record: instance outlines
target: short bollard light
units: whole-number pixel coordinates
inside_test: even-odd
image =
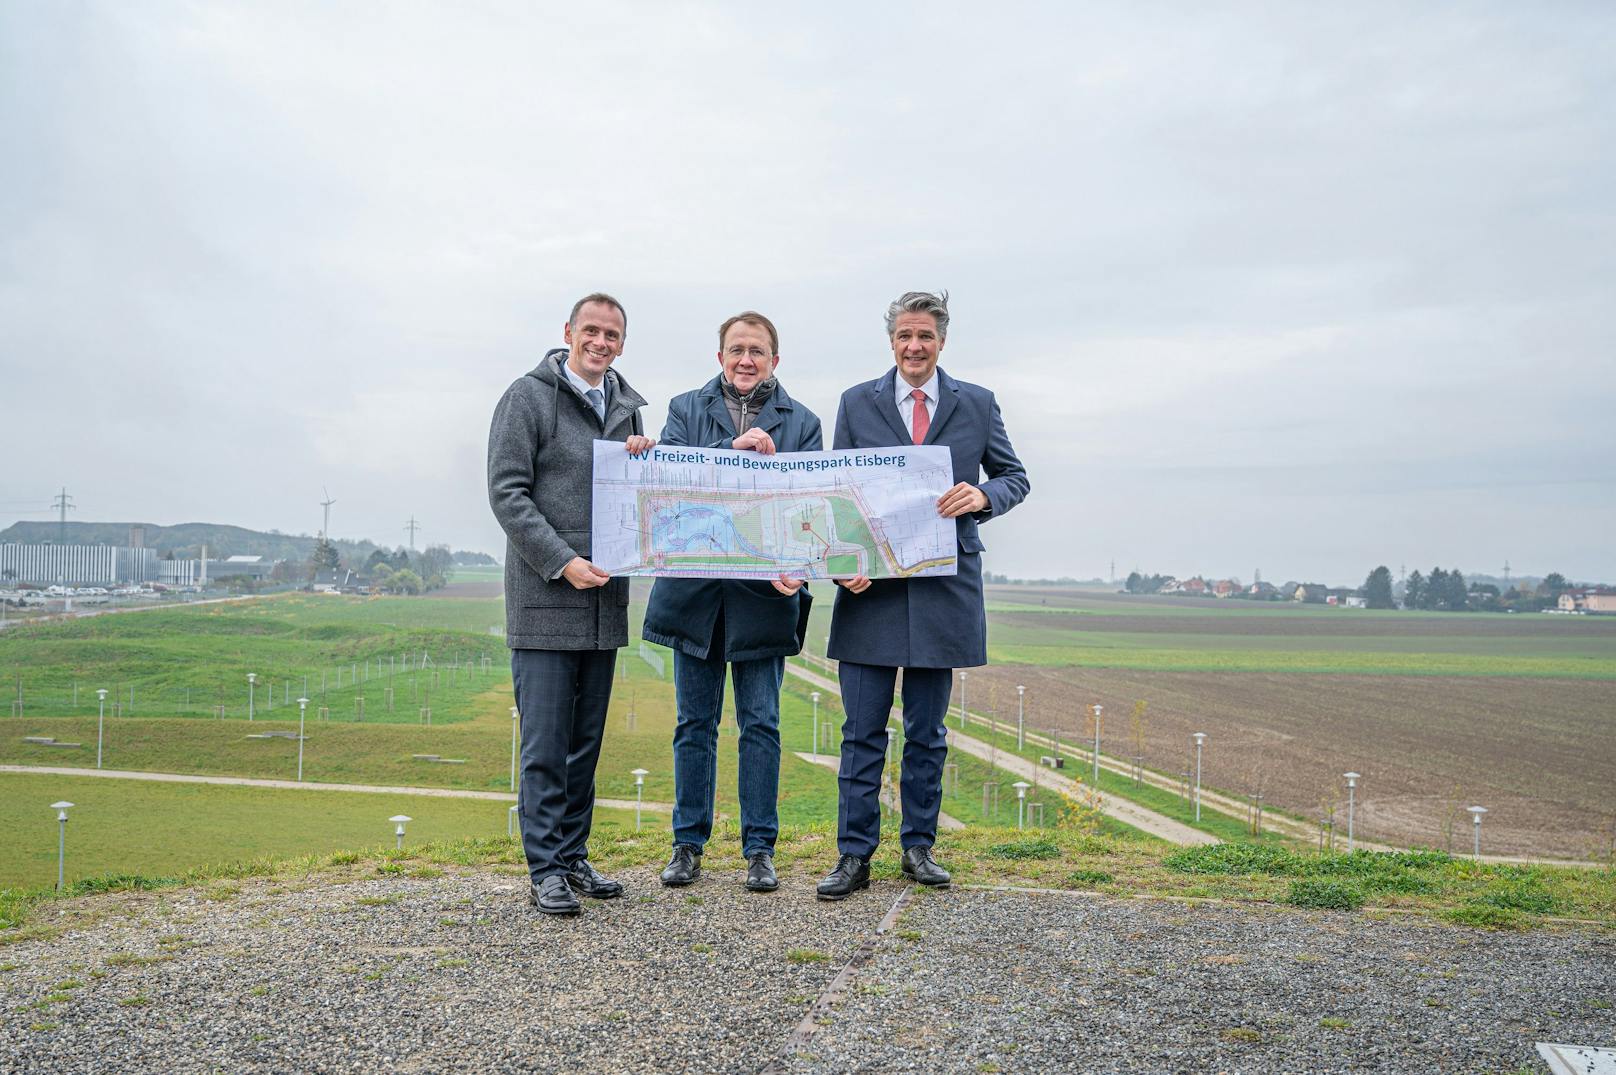
[[[102,768],[104,713],[105,699],[108,693],[108,689],[100,689],[96,691],[98,698],[98,724],[97,747],[97,769]]]
[[[68,816],[66,811],[76,805],[71,802],[63,800],[51,804],[50,808],[57,811],[57,819],[59,827],[58,876],[56,889],[59,893],[64,888],[65,864],[65,832]]]
[[[1024,685],[1018,685],[1016,689],[1018,697],[1018,714],[1017,741],[1018,751],[1024,749],[1025,745],[1024,718],[1024,697],[1026,689]]]
[[[247,677],[249,682],[249,722],[254,719],[255,686],[257,677],[256,673],[248,673]]]
[[[649,771],[642,768],[637,768],[631,771],[635,778],[636,796],[636,832],[641,829],[641,814],[643,794],[643,785],[645,777]]]
[[[810,693],[813,706],[812,727],[813,725],[813,754],[817,757],[819,753],[818,746],[818,711],[820,695],[820,691],[814,691]]]
[[[519,804],[514,804],[508,809],[507,832],[507,836],[514,836],[516,824],[519,808]]]
[[[1100,763],[1101,721],[1103,705],[1096,702],[1093,707],[1094,713],[1094,724],[1095,736],[1093,758],[1093,775],[1092,779],[1094,787],[1098,788]]]
[[[300,708],[299,721],[298,748],[297,779],[300,783],[303,779],[304,737],[306,714],[306,708],[309,701],[308,697],[301,697],[297,699]]]
[[[960,691],[961,695],[960,718],[960,726],[962,731],[966,729],[967,711],[966,682],[968,674],[965,670],[960,671]]]
[[[1017,791],[1018,821],[1018,829],[1023,829],[1025,825],[1025,805],[1026,791],[1032,786],[1026,781],[1017,781],[1011,786]]]
[[[1343,775],[1347,782],[1349,795],[1348,814],[1348,853],[1353,852],[1355,845],[1355,792],[1357,781],[1361,778],[1361,774],[1354,772],[1348,772]]]
[[[510,709],[513,723],[512,728],[512,738],[510,776],[510,789],[514,794],[517,789],[517,769],[519,726],[519,708],[513,705]]]
[[[1196,732],[1193,736],[1196,746],[1195,782],[1194,797],[1194,818],[1198,824],[1201,819],[1201,771],[1202,749],[1208,733]]]
[[[396,838],[396,849],[401,850],[403,845],[405,834],[405,825],[414,819],[407,815],[399,814],[391,817],[387,820],[396,824],[395,834]]]
[[[1474,836],[1473,853],[1474,857],[1479,858],[1480,850],[1480,841],[1482,821],[1482,815],[1488,812],[1488,808],[1478,805],[1474,805],[1467,808],[1473,819],[1473,832]]]

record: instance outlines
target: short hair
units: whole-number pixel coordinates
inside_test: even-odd
[[[739,323],[747,323],[766,330],[771,340],[771,355],[778,355],[779,351],[778,334],[775,326],[767,317],[755,311],[748,310],[735,315],[723,322],[719,329],[720,352],[723,350],[725,337],[730,328]]]
[[[934,315],[939,337],[946,339],[949,320],[948,305],[948,292],[944,290],[937,294],[917,291],[906,292],[889,305],[885,317],[886,328],[890,339],[894,335],[897,317],[905,313],[921,313]]]
[[[585,296],[577,301],[572,308],[567,322],[569,326],[574,326],[582,307],[587,304],[596,303],[607,305],[615,308],[622,317],[624,324],[624,332],[626,336],[627,317],[626,312],[620,302],[610,295],[603,292],[595,292]]]

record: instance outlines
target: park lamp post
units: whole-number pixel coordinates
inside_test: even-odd
[[[1198,824],[1201,819],[1201,787],[1202,749],[1208,734],[1201,732],[1195,732],[1193,736],[1196,746],[1195,784],[1194,797],[1194,819]]]
[[[1025,799],[1027,790],[1031,785],[1024,781],[1017,781],[1012,785],[1017,792],[1018,812],[1018,830],[1024,828],[1025,812]]]
[[[1474,805],[1467,808],[1473,819],[1473,833],[1474,837],[1473,850],[1473,856],[1479,859],[1480,849],[1480,841],[1482,821],[1482,815],[1488,812],[1487,808],[1478,805]]]
[[[641,825],[641,815],[643,792],[643,783],[648,771],[642,768],[637,768],[631,771],[635,778],[636,796],[636,831],[640,831]]]
[[[1025,685],[1018,685],[1016,688],[1018,699],[1017,750],[1024,750],[1025,746],[1024,717],[1024,705]]]
[[[98,725],[97,748],[97,770],[102,768],[104,718],[104,707],[105,699],[108,693],[108,689],[98,689],[96,692],[98,696]]]
[[[59,827],[58,876],[56,888],[58,892],[63,891],[65,870],[65,832],[68,816],[66,811],[76,805],[65,800],[52,803],[50,808],[57,811],[57,819]]]
[[[510,709],[512,720],[512,736],[510,778],[510,789],[513,794],[517,791],[517,769],[519,726],[519,708],[513,705]]]
[[[818,712],[820,695],[820,691],[814,691],[810,693],[813,706],[813,714],[812,718],[813,726],[813,754],[817,757],[819,753],[818,748]]]
[[[960,689],[961,697],[960,720],[960,727],[963,732],[966,727],[966,714],[967,710],[966,691],[966,681],[968,673],[963,670],[960,673]]]
[[[1355,845],[1355,790],[1357,781],[1361,778],[1361,774],[1354,772],[1348,772],[1342,775],[1347,780],[1349,796],[1348,817],[1348,853],[1353,852]]]
[[[254,697],[255,685],[257,676],[256,673],[248,673],[247,677],[249,684],[249,721],[254,721]]]
[[[306,709],[309,699],[305,696],[297,699],[300,708],[299,717],[298,752],[297,779],[300,783],[303,779],[303,768]]]
[[[396,850],[401,850],[403,845],[405,834],[405,825],[414,819],[407,815],[399,814],[393,816],[388,819],[391,822],[396,824],[395,834],[396,838]]]
[[[1093,786],[1098,789],[1100,763],[1101,718],[1103,706],[1099,703],[1095,703],[1093,707],[1094,713],[1094,734],[1095,732],[1093,759]]]

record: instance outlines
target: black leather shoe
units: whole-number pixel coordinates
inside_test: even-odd
[[[595,870],[585,858],[572,863],[566,876],[567,884],[579,895],[599,899],[610,899],[621,895],[624,887],[618,882],[608,879]]]
[[[553,915],[577,915],[582,907],[573,893],[564,875],[557,874],[548,876],[530,886],[530,903],[543,913]]]
[[[692,846],[681,844],[674,846],[672,856],[668,865],[661,873],[660,878],[663,885],[673,887],[681,887],[695,882],[700,876],[701,852]]]
[[[749,890],[755,892],[768,892],[778,889],[778,878],[773,863],[771,854],[761,850],[750,857],[745,886]]]
[[[816,893],[820,900],[841,900],[858,890],[868,888],[870,883],[869,865],[867,860],[851,854],[841,854],[835,868],[817,884]]]
[[[901,862],[902,872],[905,877],[920,884],[935,887],[948,887],[951,882],[951,874],[934,861],[929,847],[917,846],[904,851]]]

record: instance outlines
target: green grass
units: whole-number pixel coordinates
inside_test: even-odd
[[[0,773],[0,831],[8,832],[8,853],[0,857],[0,887],[31,887],[55,883],[58,826],[48,804],[62,797],[78,805],[69,812],[67,880],[83,880],[80,891],[128,885],[115,879],[109,887],[100,879],[105,875],[179,876],[194,867],[220,863],[245,863],[393,844],[393,827],[386,819],[399,812],[415,818],[407,827],[407,844],[481,836],[505,838],[507,804],[500,802],[361,793],[298,791]],[[666,831],[667,815],[645,813],[644,823],[648,831]],[[633,812],[602,810],[600,815],[632,824]]]
[[[487,633],[504,619],[499,599],[358,598],[292,594],[244,602],[103,616],[22,627],[0,633],[0,691],[9,713],[20,683],[25,715],[97,714],[96,689],[108,689],[107,712],[122,703],[126,715],[213,717],[221,704],[227,717],[246,717],[250,700],[256,716],[279,719],[297,716],[295,700],[307,690],[312,718],[323,703],[336,721],[354,720],[362,696],[366,721],[414,723],[427,705],[436,724],[469,719],[477,695],[509,680],[508,658],[502,640]],[[393,688],[393,708],[387,710],[385,689]],[[257,685],[249,689],[248,672],[258,675]]]
[[[1167,853],[1158,844],[1057,829],[1031,837],[1013,829],[983,828],[942,835],[936,853],[959,883],[1082,889],[1125,896],[1216,898],[1236,903],[1285,904],[1295,880],[1324,881],[1360,889],[1368,912],[1402,911],[1436,921],[1483,928],[1533,928],[1545,922],[1544,915],[1484,903],[1485,895],[1503,886],[1527,884],[1551,894],[1560,915],[1616,927],[1616,872],[1482,865],[1433,853],[1333,856],[1307,855],[1256,845],[1248,856],[1219,847]],[[0,890],[0,946],[122,914],[124,892],[185,887],[208,899],[224,883],[258,888],[340,882],[386,874],[407,876],[486,868],[521,871],[521,848],[502,834],[408,844],[402,853],[372,841],[357,850],[277,859],[269,856],[193,868],[172,876],[119,878],[73,886],[65,903],[44,887]],[[591,842],[591,860],[608,875],[640,867],[643,885],[666,857],[666,834],[635,832],[621,814],[600,815]],[[818,877],[835,861],[834,824],[782,827],[775,863],[785,877]],[[733,822],[723,824],[702,865],[714,875],[738,878],[744,868]],[[160,940],[156,954],[113,952],[104,961],[110,967],[165,962],[188,941],[177,936]],[[896,840],[883,843],[872,862],[872,876],[889,882],[901,878]],[[1430,883],[1415,887],[1366,881],[1395,874],[1415,875]],[[328,897],[333,908],[361,905],[335,886]],[[824,954],[806,948],[784,958],[807,963]],[[898,931],[899,939],[920,940],[915,931]],[[71,1000],[70,988],[52,994]]]
[[[988,591],[990,661],[998,663],[1164,671],[1616,679],[1616,635],[1604,620],[1575,621],[1533,614],[1449,613],[1333,609],[1292,604],[1221,601],[1178,603],[1072,589],[1036,594],[1000,585]],[[832,601],[815,607],[809,630],[811,651],[823,655]],[[1264,634],[1239,633],[1244,624],[1274,623],[1278,629]],[[1126,619],[1116,630],[1106,630],[1106,622]],[[1031,614],[1041,621],[1035,626],[1024,621]],[[1161,629],[1140,629],[1157,622]]]

